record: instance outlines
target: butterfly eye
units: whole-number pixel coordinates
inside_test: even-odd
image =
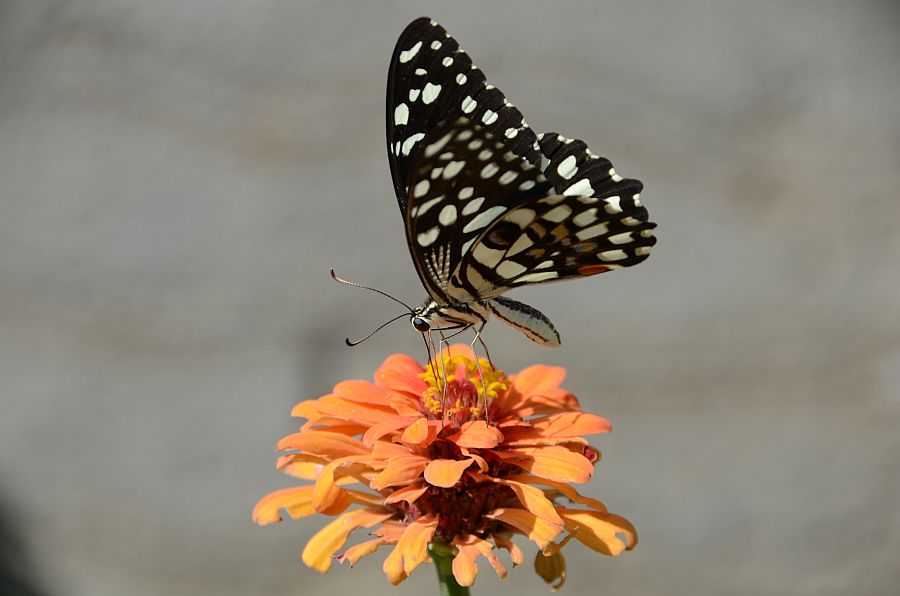
[[[426,319],[417,316],[412,319],[412,324],[415,329],[420,332],[424,333],[430,330],[430,323]]]

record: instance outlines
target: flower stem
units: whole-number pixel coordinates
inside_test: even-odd
[[[437,571],[441,596],[470,596],[469,588],[461,586],[457,583],[452,571],[452,563],[454,552],[453,547],[443,543],[434,541],[429,546],[429,550]]]

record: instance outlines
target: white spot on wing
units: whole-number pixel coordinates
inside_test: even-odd
[[[418,52],[422,46],[422,41],[419,41],[409,49],[401,52],[399,56],[399,62],[404,63],[409,62]]]
[[[410,89],[409,94],[409,98],[410,102],[415,102],[418,97],[420,93],[420,89]]]
[[[471,113],[477,107],[477,103],[471,96],[467,96],[462,100],[461,108],[464,113]]]
[[[480,213],[467,224],[463,229],[463,233],[467,233],[479,230],[483,228],[493,221],[498,216],[504,212],[506,208],[500,205],[496,205]]]
[[[418,133],[411,136],[404,141],[401,147],[402,155],[409,155],[410,152],[415,144],[424,137],[424,133]]]
[[[604,261],[612,261],[623,260],[627,258],[626,253],[621,250],[618,249],[614,250],[604,251],[598,254],[599,258]]]
[[[612,196],[614,197],[609,197],[604,200],[606,204],[604,207],[605,211],[610,214],[614,214],[622,212],[620,204],[620,196]]]
[[[462,169],[465,166],[466,162],[462,160],[458,161],[452,161],[445,167],[443,175],[444,179],[450,179],[456,176]]]
[[[461,85],[465,83],[467,79],[466,75],[462,73],[459,73],[456,78],[456,82]]]
[[[591,208],[578,214],[573,218],[573,223],[580,227],[585,226],[595,221],[598,218],[596,217],[597,209],[595,208]]]
[[[581,230],[576,233],[576,237],[580,240],[585,240],[606,234],[608,231],[608,227],[605,221]]]
[[[525,191],[529,190],[535,186],[535,182],[532,180],[526,180],[519,185],[519,190],[524,191]]]
[[[488,179],[499,171],[499,167],[493,163],[488,163],[482,170],[480,174],[481,178]]]
[[[575,156],[570,155],[561,162],[557,167],[558,174],[563,178],[567,180],[572,178],[575,174],[577,170]]]
[[[518,173],[514,171],[511,170],[507,171],[499,177],[498,182],[502,185],[508,184],[514,180],[518,175]]]
[[[441,45],[442,47],[442,42],[437,40],[436,40],[432,42],[430,47],[435,50],[440,49]]]
[[[511,256],[519,253],[531,247],[533,243],[529,237],[525,234],[521,234],[514,244],[509,248],[507,252],[507,256]]]
[[[535,219],[536,215],[535,210],[524,208],[520,208],[512,211],[504,217],[505,220],[517,224],[520,228],[524,228],[530,224]]]
[[[593,194],[594,190],[587,179],[582,179],[573,184],[564,191],[562,195],[569,196],[589,196]]]
[[[465,216],[471,215],[471,214],[476,212],[480,208],[484,201],[486,197],[478,197],[468,202],[462,209],[462,214]],[[467,196],[471,196],[472,192],[472,187],[465,187],[470,189]],[[460,198],[466,198],[462,196],[462,190],[460,193]]]
[[[472,196],[474,191],[474,188],[470,186],[466,186],[459,191],[458,195],[459,199],[465,200]]]
[[[430,83],[427,83],[424,88],[422,94],[422,99],[423,103],[428,104],[432,103],[438,96],[441,90],[441,86]]]
[[[566,205],[559,205],[543,215],[543,218],[549,221],[556,223],[564,221],[571,213],[571,208]]]
[[[450,140],[454,132],[451,131],[433,143],[427,146],[423,154],[427,157],[431,157],[441,150]]]
[[[418,214],[419,216],[423,215],[433,206],[444,198],[442,194],[442,196],[437,197],[426,202],[419,206]]]
[[[425,247],[429,246],[435,242],[439,235],[439,228],[435,226],[425,232],[418,234],[416,238],[417,242],[420,246]]]
[[[510,128],[506,129],[505,134],[506,138],[511,139],[517,136],[518,130],[519,129],[513,128]]]
[[[415,70],[415,74],[421,76],[428,74],[426,73],[428,72],[424,69],[422,68],[418,68]]]
[[[494,123],[499,117],[497,113],[490,110],[486,110],[482,117],[482,122],[487,125]]]
[[[422,180],[415,185],[413,194],[415,198],[420,198],[424,196],[428,191],[430,187],[430,182],[426,179]]]
[[[516,280],[520,283],[534,283],[557,278],[558,276],[557,272],[553,271],[547,271],[543,272],[531,273],[521,277]]]
[[[636,255],[642,256],[650,254],[651,250],[651,247],[647,246],[641,246],[636,248],[635,247],[635,251]]]
[[[449,204],[443,207],[438,216],[438,220],[441,225],[445,226],[449,226],[455,223],[457,218],[457,210],[454,204]]]
[[[490,248],[483,244],[478,244],[472,252],[472,256],[480,263],[489,268],[493,268],[500,260],[503,257],[504,251]]]
[[[400,103],[395,109],[394,115],[394,119],[395,125],[403,125],[407,124],[409,112],[408,106],[404,103]]]
[[[446,67],[449,67],[453,62],[454,61],[452,57],[448,56],[442,60],[442,65]]]
[[[526,268],[520,264],[510,260],[504,260],[496,269],[497,273],[503,277],[509,279],[517,276],[526,271]]]
[[[610,168],[609,173],[609,175],[614,182],[619,182],[624,178],[615,172],[614,168]]]
[[[612,244],[617,245],[630,243],[633,240],[631,231],[610,236],[608,239]]]

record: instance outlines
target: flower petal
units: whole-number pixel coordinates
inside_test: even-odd
[[[492,539],[498,548],[503,548],[507,550],[514,565],[518,566],[524,562],[524,554],[520,547],[513,542],[510,538],[501,534],[492,534]]]
[[[546,548],[558,534],[562,531],[562,527],[537,517],[528,510],[512,508],[500,508],[488,513],[486,517],[499,520],[515,528],[525,535],[542,549]]]
[[[630,550],[637,544],[637,534],[633,526],[625,519],[615,515],[593,511],[588,511],[560,508],[560,513],[566,524],[566,529],[578,540],[593,550],[612,556],[618,556],[625,550]]]
[[[427,457],[415,455],[409,455],[391,458],[384,470],[370,482],[370,487],[375,490],[381,490],[388,487],[410,484],[418,480],[430,461]]]
[[[488,542],[472,535],[454,537],[453,543],[457,549],[457,553],[452,562],[452,568],[455,579],[462,586],[472,586],[478,573],[476,561],[478,556],[485,556],[500,578],[506,578],[507,570],[493,552],[493,546]]]
[[[542,447],[520,447],[504,451],[494,452],[502,459],[508,461],[537,476],[561,482],[588,482],[593,472],[593,467],[590,461],[580,453],[575,453],[561,446],[544,446]]]
[[[531,421],[534,428],[542,430],[545,436],[564,437],[578,437],[591,434],[607,433],[612,430],[612,426],[608,419],[595,414],[582,412],[571,412],[551,415],[544,418]]]
[[[356,423],[370,426],[398,417],[393,408],[387,405],[384,406],[345,399],[339,396],[326,396],[319,399],[317,409],[320,413],[341,418]]]
[[[393,504],[401,501],[405,501],[411,505],[423,494],[427,491],[429,487],[426,483],[422,485],[414,485],[403,487],[394,491],[384,499],[384,504]]]
[[[405,427],[410,424],[411,418],[394,416],[390,418],[377,423],[364,432],[362,439],[363,444],[370,447],[378,440],[390,433]]]
[[[464,472],[471,464],[475,460],[472,458],[468,458],[463,460],[437,459],[428,463],[424,470],[424,477],[427,482],[432,485],[444,488],[455,486]]]
[[[564,522],[557,512],[552,502],[547,498],[542,490],[538,488],[525,483],[515,481],[504,478],[491,479],[496,483],[508,486],[512,489],[522,506],[535,515],[543,519],[558,525],[562,526]]]
[[[489,449],[498,446],[504,439],[504,434],[494,426],[490,426],[484,420],[477,420],[464,423],[459,431],[448,438],[454,442],[460,447]]]
[[[606,513],[607,509],[601,501],[581,495],[575,488],[567,484],[543,478],[526,475],[512,475],[505,477],[505,479],[530,484],[538,484],[551,487],[563,495],[572,502],[584,505],[602,513]]]
[[[420,445],[424,445],[430,443],[437,435],[437,428],[429,424],[428,420],[423,417],[419,417],[406,428],[402,434],[400,440],[405,443]]]
[[[312,515],[316,513],[312,505],[313,485],[307,486],[291,487],[272,492],[261,499],[254,508],[252,514],[253,521],[261,526],[282,521],[282,517],[279,512],[283,508],[292,519],[298,519]]]
[[[374,405],[385,406],[389,406],[389,392],[384,388],[362,380],[348,380],[338,383],[333,389],[332,394],[345,400],[350,401]]]
[[[405,393],[418,399],[427,385],[418,375],[423,372],[423,366],[409,356],[400,354],[389,356],[382,365],[375,373],[374,377],[376,385],[392,391]]]
[[[296,433],[284,437],[277,443],[276,448],[280,450],[298,449],[330,459],[351,455],[360,455],[369,454],[369,449],[359,440],[342,434],[325,431],[316,430]]]
[[[303,562],[310,567],[323,573],[327,572],[332,565],[334,553],[343,546],[351,532],[359,527],[370,528],[393,516],[393,512],[386,512],[382,510],[358,509],[343,514],[328,524],[312,537],[304,549],[302,555]]]
[[[397,544],[397,548],[401,550],[403,561],[404,572],[408,575],[420,564],[428,558],[427,546],[431,541],[437,528],[439,517],[434,515],[427,515],[421,517],[409,525]]]
[[[363,557],[373,553],[381,546],[387,542],[384,538],[378,537],[355,545],[349,548],[342,554],[336,558],[342,564],[348,560],[351,566],[357,563]]]
[[[368,464],[372,461],[372,457],[356,455],[335,459],[323,468],[316,480],[313,493],[313,505],[317,512],[327,515],[335,515],[345,510],[352,502],[346,491],[338,487],[335,481],[337,478],[346,476],[350,474],[356,474],[372,469]]]

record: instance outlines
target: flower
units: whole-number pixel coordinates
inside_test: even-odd
[[[571,484],[588,482],[600,455],[583,437],[612,430],[607,419],[582,411],[576,398],[560,386],[566,373],[563,368],[535,365],[508,377],[486,359],[476,358],[469,346],[454,346],[424,367],[407,355],[391,355],[375,373],[373,383],[356,380],[340,382],[329,395],[297,404],[291,414],[308,419],[298,432],[280,439],[276,448],[284,452],[275,466],[288,474],[315,483],[278,490],[258,501],[252,518],[262,526],[282,520],[281,510],[294,520],[318,513],[337,517],[311,538],[302,553],[304,563],[324,574],[335,560],[352,563],[384,546],[394,546],[382,565],[390,583],[398,584],[429,557],[429,544],[451,545],[453,576],[461,586],[472,586],[478,573],[477,558],[484,557],[501,578],[508,573],[494,549],[507,550],[514,565],[522,563],[525,555],[510,537],[523,534],[540,548],[534,565],[539,576],[557,589],[565,582],[566,570],[561,548],[573,538],[601,554],[616,556],[637,545],[637,532],[628,520],[608,512],[602,502],[580,495]],[[370,538],[343,549],[352,531],[361,528],[371,529]]]

